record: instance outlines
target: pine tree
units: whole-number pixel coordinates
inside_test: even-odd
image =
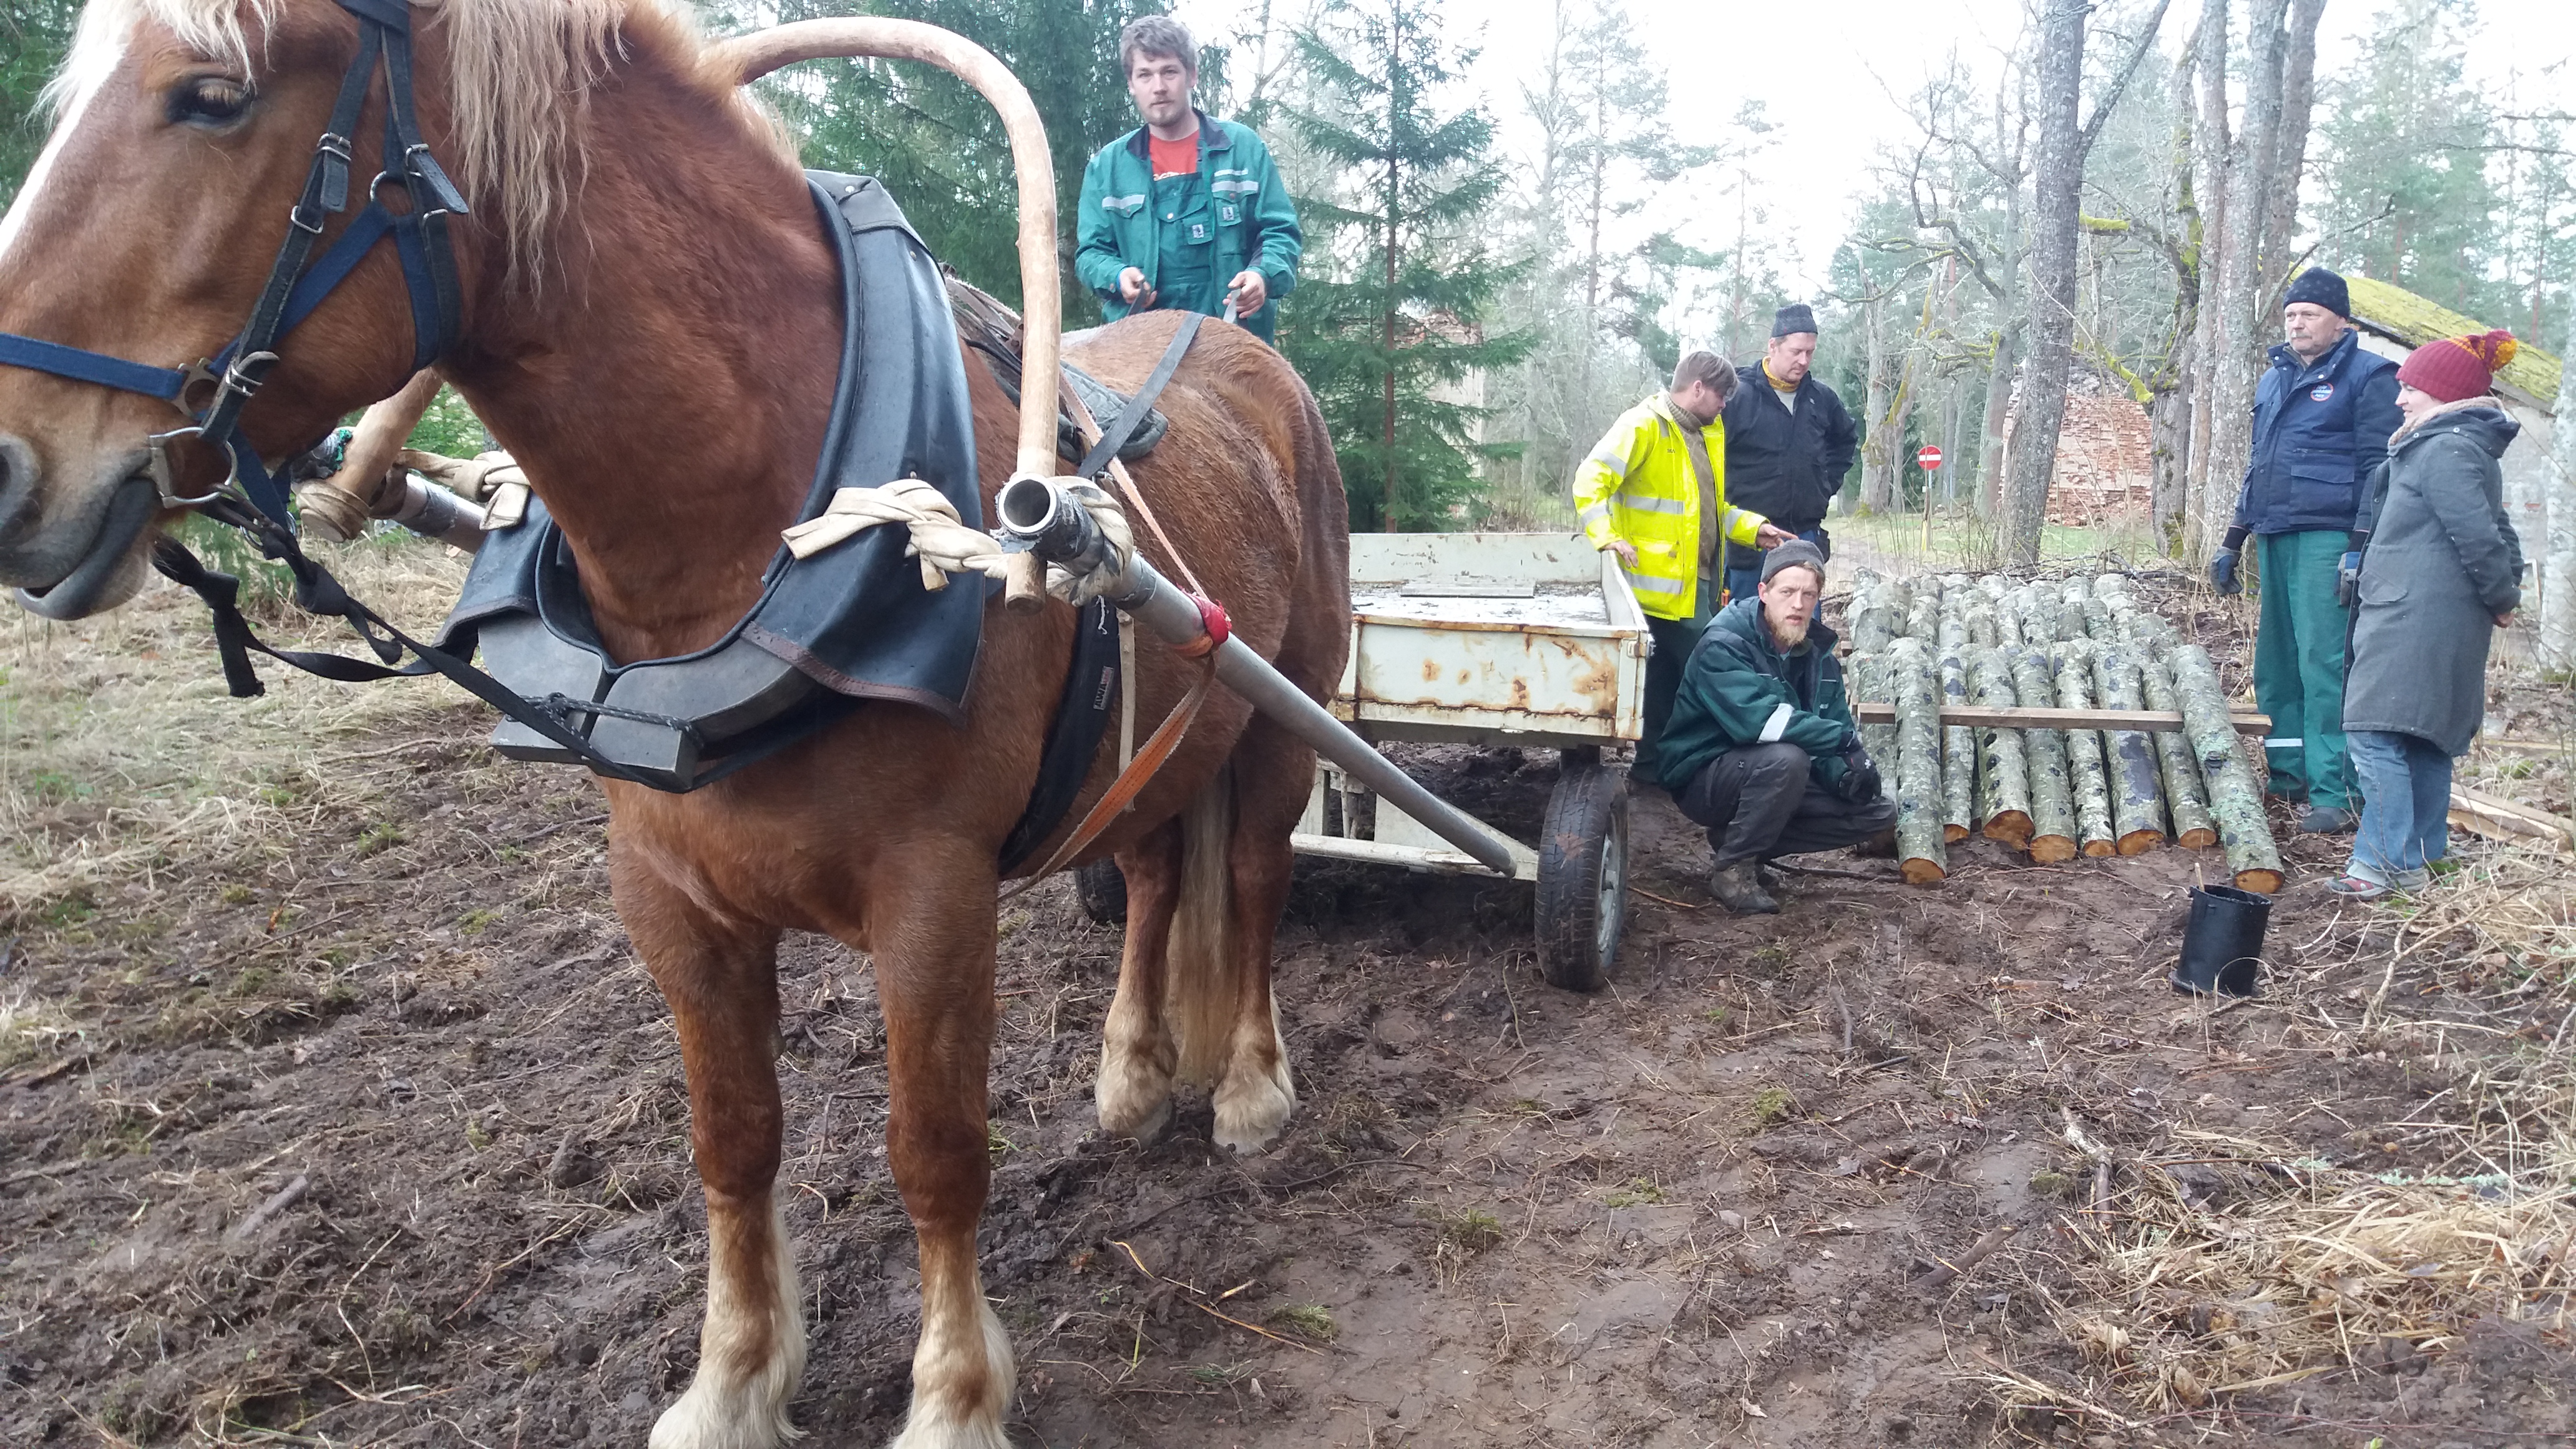
[[[1358,529],[1442,526],[1476,486],[1478,447],[1471,433],[1486,409],[1442,394],[1480,372],[1506,367],[1529,350],[1525,335],[1486,329],[1487,310],[1518,268],[1495,258],[1472,232],[1503,190],[1489,119],[1479,109],[1439,110],[1440,91],[1459,78],[1472,57],[1441,38],[1439,6],[1429,0],[1338,0],[1296,43],[1322,104],[1289,111],[1295,131],[1348,178],[1345,197],[1300,200],[1309,266],[1283,319],[1282,346],[1313,389],[1333,435]]]
[[[10,203],[42,146],[48,126],[39,106],[41,90],[65,56],[80,6],[73,0],[13,0],[6,17],[0,17],[0,209]]]
[[[2327,204],[2321,228],[2329,262],[2401,286],[2469,315],[2491,315],[2487,263],[2495,251],[2493,226],[2499,198],[2487,175],[2488,107],[2464,79],[2463,17],[2443,0],[2401,0],[2378,17],[2361,66],[2331,85],[2323,131]]]

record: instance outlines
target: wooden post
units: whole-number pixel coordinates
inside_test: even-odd
[[[2218,843],[2218,835],[2208,807],[2203,781],[2187,735],[2177,731],[2157,731],[2154,736],[2175,843],[2187,849],[2204,849]],[[2148,709],[2176,711],[2175,692],[2169,665],[2142,642],[2137,651],[2143,693]]]
[[[2057,729],[2033,728],[2022,731],[2031,798],[2032,832],[2028,847],[2034,862],[2048,864],[2072,859],[2078,852],[2076,815],[2074,811],[2065,733]],[[2043,646],[2009,651],[2017,696],[2024,701],[2054,701],[2049,661]]]
[[[2100,730],[2071,730],[2067,732],[2070,782],[2081,849],[2086,856],[2110,856],[2116,852],[2116,838],[2109,802],[2108,781]],[[2090,689],[2092,642],[2082,636],[2059,642],[2051,657],[2059,706],[2072,709],[2091,708]],[[2081,607],[2068,610],[2060,617],[2082,619]]]
[[[1898,805],[1897,844],[1902,877],[1910,884],[1935,884],[1946,876],[1946,851],[1941,815],[1942,777],[1936,709],[1935,669],[1930,649],[1919,638],[1897,640],[1888,657],[1890,680],[1897,708],[1896,800]]]
[[[2022,732],[2011,728],[1978,728],[1978,812],[1982,834],[2021,850],[2028,850],[2032,834],[2031,789]],[[1971,661],[1971,677],[1977,701],[1980,705],[2009,706],[2017,702],[2012,664],[2000,647],[1977,650]]]
[[[2195,757],[2201,766],[2211,814],[2217,826],[2237,887],[2266,894],[2278,891],[2285,878],[2258,787],[2237,744],[2214,665],[2203,647],[2189,643],[2178,646],[2167,655],[2174,672],[2175,691]]]
[[[2157,754],[2145,731],[2125,730],[2104,733],[2117,849],[2120,855],[2137,855],[2163,846],[2165,839],[2163,802]],[[2095,643],[2095,680],[2104,708],[2132,710],[2142,708],[2140,673],[2127,648],[2115,641]],[[2101,593],[2097,591],[2093,603],[2101,609],[2095,625],[2116,634],[2117,626]]]

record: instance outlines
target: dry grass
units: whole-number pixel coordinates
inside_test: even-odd
[[[2183,1412],[2224,1405],[2229,1396],[2346,1369],[2390,1371],[2447,1354],[2479,1323],[2530,1323],[2563,1347],[2576,1329],[2576,892],[2562,855],[2510,846],[2461,851],[2471,862],[2416,905],[2367,912],[2343,943],[2349,953],[2281,993],[2303,1021],[2342,1022],[2332,1032],[2301,1028],[2300,1041],[2344,1057],[2383,1057],[2416,1066],[2441,1087],[2397,1122],[2377,1125],[2355,1154],[2429,1147],[2431,1165],[2396,1172],[2322,1161],[2280,1142],[2178,1129],[2158,1151],[2119,1163],[2123,1192],[2066,1220],[2077,1255],[2060,1261],[2085,1292],[2050,1304],[2057,1326],[2082,1352],[2095,1382],[2070,1390],[2015,1371],[1990,1376],[2005,1400],[2098,1417]]]
[[[265,697],[238,701],[227,695],[203,608],[193,597],[157,580],[135,603],[101,618],[63,625],[21,613],[0,624],[0,910],[12,916],[83,911],[85,886],[179,861],[229,855],[255,844],[282,851],[324,797],[344,799],[364,781],[329,760],[408,717],[456,701],[453,689],[434,679],[359,686],[331,684],[264,662]],[[359,596],[407,630],[433,630],[455,597],[467,560],[440,545],[370,542],[331,551],[325,560]],[[271,604],[254,621],[279,643],[360,652],[345,631]]]

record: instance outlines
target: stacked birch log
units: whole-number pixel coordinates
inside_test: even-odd
[[[1999,575],[1887,578],[1857,570],[1844,633],[1853,651],[1848,674],[1855,700],[1894,705],[1897,724],[1863,726],[1864,745],[1886,774],[1899,809],[1897,851],[1906,881],[1931,885],[1947,874],[1947,847],[1977,831],[2041,863],[2142,853],[2170,843],[2196,849],[2222,844],[2235,885],[2266,894],[2284,879],[2254,773],[2242,752],[2210,655],[2136,600],[2124,575],[2015,583]],[[1938,711],[1948,705],[2177,712],[2186,722],[2182,731],[2021,729],[1941,724]]]

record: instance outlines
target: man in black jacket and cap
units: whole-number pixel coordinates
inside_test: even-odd
[[[1837,393],[1810,374],[1818,339],[1813,310],[1804,303],[1779,307],[1762,361],[1738,370],[1740,383],[1724,409],[1727,498],[1731,504],[1763,515],[1777,526],[1817,546],[1829,558],[1830,538],[1821,524],[1857,453],[1858,429]],[[1762,577],[1763,554],[1759,551],[1730,549],[1725,584],[1731,599],[1752,598]]]

